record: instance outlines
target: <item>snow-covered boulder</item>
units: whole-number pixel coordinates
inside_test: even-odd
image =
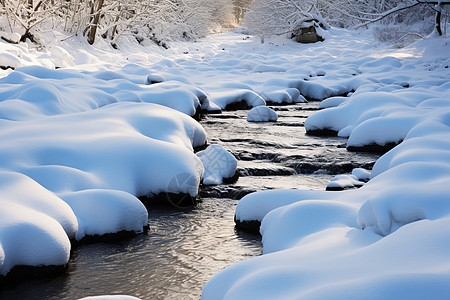
[[[322,109],[326,108],[335,107],[340,105],[349,99],[347,97],[337,96],[335,97],[331,97],[324,100],[320,103],[319,108]]]
[[[352,175],[356,176],[356,178],[360,181],[366,182],[370,180],[371,176],[371,171],[367,170],[363,168],[356,168],[352,170]]]
[[[287,89],[272,91],[268,91],[261,94],[261,96],[265,99],[267,103],[280,104],[281,104],[303,103],[308,101],[301,95],[299,90],[295,88],[289,88]]]
[[[136,197],[128,193],[121,191],[94,189],[65,193],[59,195],[61,199],[68,203],[77,217],[78,223],[78,230],[75,237],[78,241],[87,236],[99,236],[110,233],[116,233],[121,231],[138,232],[142,232],[142,229],[147,225],[148,219],[147,209]],[[101,210],[101,214],[97,213]]]
[[[237,161],[235,157],[229,152],[220,145],[215,144],[208,146],[205,150],[197,152],[197,156],[199,157],[203,164],[204,168],[203,180],[203,184],[210,185],[220,184],[226,179],[230,179],[234,177],[236,172],[237,165]]]
[[[259,107],[252,108],[249,112],[247,117],[247,121],[252,122],[273,122],[277,121],[278,117],[276,112],[272,109],[266,106],[257,106]]]
[[[6,52],[4,53],[0,53],[0,68],[5,69],[10,68],[14,69],[22,66],[22,63],[18,57],[10,53]]]
[[[360,187],[364,185],[364,182],[359,181],[357,177],[355,175],[341,174],[343,175],[338,175],[334,176],[326,186],[326,190],[330,191],[333,190],[343,190],[352,188],[356,187]]]
[[[70,245],[69,238],[73,238],[78,230],[78,225],[76,217],[69,205],[52,193],[25,175],[18,173],[6,171],[0,171],[0,275],[5,275],[16,265],[40,266],[65,265],[68,261],[70,253]]]
[[[219,91],[210,93],[211,100],[218,106],[223,110],[235,106],[255,107],[267,104],[266,103],[265,100],[258,94],[251,90],[243,89],[228,89],[230,90]]]

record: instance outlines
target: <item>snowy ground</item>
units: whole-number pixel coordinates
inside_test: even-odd
[[[208,110],[218,110],[243,99],[251,108],[270,102],[297,102],[328,99],[321,104],[327,108],[314,114],[305,123],[307,130],[331,130],[348,139],[348,146],[357,147],[404,142],[380,158],[373,169],[370,182],[358,190],[345,192],[271,191],[252,194],[240,201],[236,213],[238,220],[262,220],[264,255],[230,267],[217,275],[204,288],[203,299],[285,299],[299,298],[312,299],[447,298],[449,294],[450,267],[448,263],[450,198],[445,184],[450,184],[450,47],[448,39],[432,37],[404,49],[377,46],[368,34],[331,30],[323,43],[304,45],[282,40],[260,44],[259,39],[235,33],[215,35],[196,43],[176,43],[167,51],[151,46],[143,48],[133,42],[125,43],[118,52],[99,41],[94,49],[79,40],[69,39],[56,43],[49,36],[49,49],[39,52],[27,44],[13,45],[0,42],[0,65],[17,68],[0,70],[0,187],[0,232],[0,274],[4,275],[15,265],[60,265],[67,262],[70,249],[69,239],[124,230],[140,231],[147,221],[147,212],[136,196],[166,192],[195,194],[204,172],[202,161],[193,152],[193,148],[204,144],[207,136],[202,127],[191,118],[199,106]],[[184,185],[172,185],[171,180],[180,174],[188,174],[192,180]],[[216,183],[230,174],[226,171],[207,175],[209,182]],[[230,157],[226,169],[235,163]]]

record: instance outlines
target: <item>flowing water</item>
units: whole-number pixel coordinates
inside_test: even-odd
[[[91,295],[114,294],[125,294],[147,299],[199,299],[203,285],[215,274],[231,264],[259,255],[261,251],[260,236],[236,230],[233,221],[234,211],[239,198],[252,191],[277,188],[324,189],[332,175],[349,172],[356,167],[370,167],[378,157],[374,155],[347,152],[345,148],[346,139],[317,137],[305,135],[303,122],[317,107],[318,103],[273,107],[279,115],[278,123],[250,123],[246,121],[247,111],[228,111],[218,115],[207,115],[201,122],[209,134],[209,143],[218,143],[234,154],[238,160],[239,179],[236,183],[201,188],[201,202],[194,208],[182,211],[169,207],[151,207],[149,214],[150,229],[148,233],[114,243],[99,243],[79,246],[74,249],[67,273],[56,278],[28,281],[0,290],[0,299],[76,299]]]

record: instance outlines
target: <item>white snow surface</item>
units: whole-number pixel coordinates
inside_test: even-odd
[[[372,48],[360,47],[365,39],[342,41],[342,49],[333,48],[332,40],[325,41],[322,50],[337,58],[342,67],[340,79],[348,75],[354,78],[340,83],[356,91],[348,97],[332,97],[323,102],[321,110],[311,115],[304,124],[307,129],[331,129],[348,138],[348,145],[359,146],[374,144],[401,143],[378,160],[372,170],[355,169],[352,175],[337,176],[331,185],[343,186],[371,178],[361,189],[335,192],[296,190],[269,190],[246,195],[236,206],[236,219],[242,221],[260,220],[264,255],[233,265],[213,277],[204,288],[201,299],[448,299],[450,289],[447,283],[450,278],[450,254],[447,250],[450,245],[450,196],[447,188],[450,184],[450,39],[431,37],[403,49]],[[326,74],[309,95],[330,94],[319,85],[331,87],[326,82],[327,77],[337,74],[328,64]],[[346,43],[351,43],[361,52],[349,60],[345,58],[354,53]]]
[[[235,208],[237,220],[262,220],[263,255],[229,267],[212,278],[203,291],[203,299],[444,299],[450,294],[450,200],[448,190],[450,183],[450,44],[448,38],[431,36],[406,48],[396,49],[377,44],[366,32],[352,32],[331,29],[324,43],[300,44],[287,40],[269,41],[261,45],[258,38],[232,33],[211,36],[197,43],[174,43],[168,51],[152,46],[144,48],[131,41],[120,45],[120,51],[112,50],[105,40],[91,47],[77,37],[58,36],[47,40],[60,41],[40,52],[30,44],[10,45],[0,40],[0,62],[19,69],[0,70],[0,207],[7,207],[0,211],[0,271],[5,275],[15,264],[46,265],[67,263],[70,247],[69,238],[121,229],[136,230],[146,223],[146,212],[135,196],[168,191],[167,183],[173,175],[189,173],[199,184],[203,176],[203,165],[192,149],[203,144],[207,138],[204,130],[191,117],[199,106],[207,110],[220,110],[233,103],[244,101],[252,108],[270,102],[299,102],[329,98],[323,105],[324,109],[311,115],[305,123],[306,129],[331,129],[348,138],[348,146],[362,146],[372,144],[402,143],[378,159],[371,173],[371,180],[358,190],[335,192],[296,190],[272,190],[246,195]],[[103,208],[108,215],[99,222],[94,221],[89,206]],[[119,218],[112,225],[109,218]],[[170,192],[183,191],[182,186]]]
[[[87,235],[101,235],[125,230],[139,232],[147,225],[148,211],[136,197],[167,192],[197,194],[198,190],[189,185],[170,185],[171,180],[179,174],[190,174],[197,188],[203,176],[203,164],[192,151],[206,142],[206,131],[192,118],[199,106],[208,109],[209,101],[205,93],[193,85],[170,81],[149,85],[146,78],[152,73],[150,69],[129,62],[118,64],[113,72],[108,66],[93,66],[96,54],[81,50],[71,54],[59,46],[49,47],[50,54],[28,49],[29,44],[11,45],[1,42],[0,64],[16,68],[1,71],[0,78],[0,190],[0,275],[5,275],[16,265],[46,266],[67,264],[70,252],[70,239],[80,240]],[[76,65],[77,58],[84,54],[86,64]],[[55,66],[66,67],[58,70],[50,69]]]
[[[204,150],[200,151],[196,153],[202,162],[204,167],[203,184],[208,185],[214,185],[221,184],[224,179],[230,178],[234,176],[237,168],[237,159],[229,152],[221,146],[217,144],[210,145]]]
[[[277,113],[272,109],[266,106],[257,106],[259,107],[255,107],[250,110],[247,117],[247,121],[252,122],[273,122],[277,121],[278,117]]]
[[[359,181],[358,177],[352,174],[340,174],[342,175],[337,175],[333,177],[327,185],[326,188],[329,189],[335,188],[343,189],[357,187],[364,185],[364,182]]]

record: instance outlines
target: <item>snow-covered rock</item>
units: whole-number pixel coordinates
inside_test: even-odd
[[[356,178],[360,181],[361,181],[365,182],[370,180],[371,176],[371,171],[367,170],[363,168],[356,168],[352,170],[352,175],[356,176]]]
[[[0,275],[5,275],[16,265],[42,266],[59,265],[65,265],[68,261],[70,253],[70,243],[69,238],[73,238],[78,230],[78,223],[75,215],[68,205],[58,197],[28,177],[19,173],[7,171],[0,171],[0,178],[0,233]]]
[[[197,155],[200,159],[204,167],[203,184],[210,185],[221,184],[224,179],[229,179],[235,176],[237,165],[237,161],[235,157],[229,152],[220,145],[214,144],[215,145],[210,145],[204,150],[197,152]]]
[[[0,67],[3,68],[17,68],[22,66],[22,64],[19,58],[10,53],[6,53],[0,53]]]
[[[101,235],[123,231],[140,232],[147,225],[148,215],[146,209],[139,199],[128,193],[121,191],[93,189],[89,190],[85,190],[60,194],[59,197],[69,204],[77,218],[78,222],[78,230],[75,237],[78,241],[86,236]]]
[[[326,186],[326,190],[342,190],[356,187],[360,187],[365,184],[364,183],[364,182],[359,181],[357,177],[355,175],[341,174],[343,175],[338,175],[334,176]]]
[[[277,121],[278,117],[276,112],[272,109],[266,106],[257,106],[259,107],[255,107],[250,110],[247,117],[247,121],[252,122],[273,122]]]
[[[211,100],[222,109],[225,109],[231,105],[240,103],[241,102],[245,102],[245,105],[249,107],[254,107],[264,105],[266,104],[265,100],[258,94],[253,91],[244,89],[234,89],[230,90],[210,93]]]

